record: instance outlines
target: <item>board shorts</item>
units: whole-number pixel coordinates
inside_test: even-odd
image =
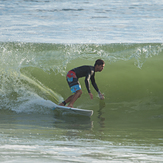
[[[76,93],[76,91],[81,90],[81,86],[76,75],[74,71],[69,71],[67,74],[66,78],[69,86],[71,90],[72,93]]]

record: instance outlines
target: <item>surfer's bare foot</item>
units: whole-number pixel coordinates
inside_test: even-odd
[[[66,107],[70,107],[73,108],[73,105],[69,105]]]
[[[61,106],[66,106],[62,103],[58,104]]]

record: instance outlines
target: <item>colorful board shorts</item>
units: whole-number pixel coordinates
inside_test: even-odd
[[[66,78],[69,86],[71,88],[71,92],[74,93],[82,88],[81,87],[81,86],[76,75],[74,71],[69,71],[67,74]]]

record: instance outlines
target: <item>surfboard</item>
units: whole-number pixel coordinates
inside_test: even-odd
[[[62,113],[62,115],[72,114],[71,115],[73,114],[76,115],[88,116],[89,117],[93,115],[93,110],[88,110],[76,108],[74,108],[63,106],[57,105],[55,106],[54,106],[53,110],[57,112]]]

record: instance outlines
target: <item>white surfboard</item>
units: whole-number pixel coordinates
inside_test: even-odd
[[[63,106],[57,105],[55,106],[54,106],[53,110],[57,111],[58,112],[62,113],[62,115],[71,114],[80,115],[85,116],[89,116],[89,117],[93,115],[93,110],[89,110],[74,108]]]

